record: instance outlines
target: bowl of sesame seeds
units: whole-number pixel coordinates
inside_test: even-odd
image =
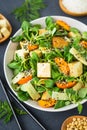
[[[87,117],[86,116],[74,115],[75,116],[71,116],[66,119],[63,123],[61,127],[61,130],[87,130]]]

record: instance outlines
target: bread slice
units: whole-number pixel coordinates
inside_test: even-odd
[[[3,16],[0,12],[0,21],[1,19],[0,26],[0,33],[2,34],[2,38],[0,38],[0,43],[4,42],[11,34],[12,32],[12,27],[10,23],[5,16]],[[3,22],[4,20],[5,22],[6,23]]]
[[[63,0],[59,0],[59,5],[63,12],[65,12],[67,14],[74,16],[86,16],[87,14],[87,9],[86,7],[83,13],[83,11],[81,12],[77,11],[73,11],[67,8],[66,7],[63,2]],[[73,9],[73,5],[71,5],[72,7]],[[87,2],[84,3],[87,4]],[[82,4],[81,7],[83,6]],[[69,1],[70,3],[70,0]],[[79,3],[78,2],[78,4],[79,4]],[[68,4],[67,3],[67,5],[68,5]],[[80,9],[80,6],[79,7]],[[77,7],[77,9],[78,9],[78,8]]]

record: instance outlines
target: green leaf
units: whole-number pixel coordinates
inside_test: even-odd
[[[66,61],[71,62],[74,60],[74,56],[72,54],[71,55],[69,51],[71,47],[70,43],[69,45],[64,47],[64,57]]]
[[[7,101],[0,101],[0,119],[3,118],[5,123],[9,122],[12,116],[12,112],[10,107]]]
[[[70,31],[75,33],[75,34],[79,33],[79,30],[77,28],[73,27],[72,28],[71,26]]]
[[[79,97],[78,93],[71,88],[69,89],[65,89],[65,91],[69,99],[69,102],[70,100],[73,104],[74,103],[78,102],[79,98]]]
[[[2,111],[2,113],[0,115],[0,119],[4,117],[7,113],[6,111]]]
[[[46,89],[44,87],[40,86],[41,87],[37,87],[36,90],[39,92],[37,93],[42,93],[46,91]]]
[[[87,93],[87,87],[83,88],[81,88],[78,93],[79,95],[79,97],[84,98],[86,97]]]
[[[16,107],[14,107],[15,112],[20,115],[24,115],[28,113],[27,112],[23,110]]]
[[[83,109],[83,105],[79,103],[77,108],[79,113],[80,115]]]
[[[57,109],[65,106],[65,101],[63,100],[58,100],[55,105],[54,108]]]
[[[17,69],[14,69],[13,73],[15,77],[20,71],[21,73],[22,68],[20,65]]]
[[[24,20],[29,21],[33,20],[39,17],[40,17],[40,12],[39,11],[44,8],[45,8],[45,4],[44,4],[43,0],[25,0],[20,7],[17,8],[12,11],[12,12],[17,20],[21,22],[21,24]]]
[[[82,38],[85,40],[87,40],[87,32],[83,32],[82,34]]]
[[[21,35],[17,36],[15,36],[10,38],[11,41],[14,42],[21,42],[19,41],[23,40],[23,36]]]
[[[48,88],[52,88],[54,85],[54,81],[50,79],[46,79],[48,80],[45,80],[45,87]]]
[[[4,123],[8,123],[11,119],[13,115],[13,114],[8,102],[6,101],[1,101],[0,99],[0,119],[4,119]],[[14,106],[13,107],[14,109],[17,114],[22,115],[27,114],[25,111]]]
[[[34,52],[32,52],[32,54],[31,59],[35,61],[35,62],[39,62],[40,59],[38,55]]]
[[[15,61],[11,61],[8,65],[8,67],[12,69],[16,69],[21,65],[20,62]]]
[[[8,123],[11,119],[13,115],[13,113],[11,112],[7,114],[4,120],[4,123]]]
[[[19,100],[23,101],[27,101],[30,97],[28,93],[27,92],[20,91],[16,93],[18,94],[17,95],[19,99]]]
[[[46,28],[49,30],[54,30],[52,29],[56,28],[56,23],[54,23],[53,18],[49,16],[48,16],[45,21],[46,25]]]

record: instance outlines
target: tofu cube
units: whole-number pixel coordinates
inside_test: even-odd
[[[50,78],[51,76],[51,67],[50,63],[37,63],[37,77],[42,78]]]
[[[77,61],[77,62],[70,63],[68,64],[70,69],[70,76],[77,77],[79,77],[83,72],[83,66],[81,62]]]
[[[23,59],[28,55],[28,51],[27,51],[23,49],[19,49],[21,50],[16,50],[14,56],[14,60],[16,60],[16,55],[22,59]]]

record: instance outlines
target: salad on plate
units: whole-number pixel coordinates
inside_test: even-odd
[[[55,21],[52,17],[48,16],[45,20],[45,26],[46,27],[42,28],[41,24],[33,24],[26,21],[23,22],[21,26],[21,34],[13,37],[11,39],[12,42],[16,42],[18,45],[16,50],[15,50],[13,59],[8,65],[9,68],[13,71],[13,75],[11,83],[11,85],[20,100],[25,101],[29,100],[29,99],[37,101],[37,102],[40,107],[47,108],[54,107],[54,109],[62,108],[63,107],[72,104],[80,103],[82,100],[87,98],[87,32],[81,32],[76,28],[69,25],[64,21],[60,19]]]

